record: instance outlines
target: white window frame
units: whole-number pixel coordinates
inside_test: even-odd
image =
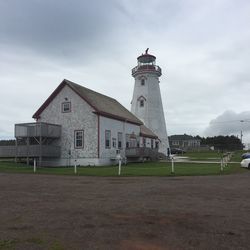
[[[118,132],[118,147],[120,150],[123,146],[123,133],[122,132]],[[120,142],[120,146],[119,144]]]
[[[116,148],[116,138],[112,138],[112,147],[115,148]]]
[[[62,113],[67,113],[71,112],[71,102],[63,102],[61,108]]]
[[[76,149],[80,148],[84,148],[84,130],[75,130],[74,133],[74,146]],[[80,144],[77,143],[81,142],[80,143]]]
[[[142,99],[140,99],[139,102],[140,107],[144,107],[144,100]]]
[[[110,149],[111,147],[111,130],[105,130],[105,147],[106,149]],[[108,145],[107,143],[108,141]]]

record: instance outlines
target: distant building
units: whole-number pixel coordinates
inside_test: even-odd
[[[196,138],[190,135],[184,134],[182,135],[175,135],[169,136],[170,149],[171,148],[179,148],[184,150],[188,150],[200,148],[201,140]]]

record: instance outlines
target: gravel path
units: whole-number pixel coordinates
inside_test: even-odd
[[[243,174],[220,176],[186,177],[86,177],[21,174],[0,174],[0,249],[122,249],[126,250],[153,249],[157,250],[166,249],[250,249],[250,170]]]

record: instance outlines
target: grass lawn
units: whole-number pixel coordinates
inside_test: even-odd
[[[190,160],[197,161],[220,161],[221,157],[222,157],[223,153],[216,151],[207,151],[203,152],[188,152],[182,155],[188,157],[189,157]],[[241,156],[242,154],[247,152],[248,151],[239,150],[238,151],[234,151],[231,160],[233,162],[241,162]]]
[[[223,172],[220,171],[220,165],[217,163],[183,163],[175,163],[175,176],[182,176],[205,175],[210,175],[227,174],[247,171],[241,168],[239,164],[230,164],[225,168]],[[171,163],[165,162],[149,162],[145,163],[131,163],[125,166],[122,166],[122,172],[121,176],[174,176],[171,173]],[[101,167],[77,167],[77,175],[84,176],[118,176],[118,166],[103,166]],[[18,163],[10,162],[0,162],[0,173],[33,173],[33,167]],[[44,168],[37,168],[37,174],[74,175],[74,167],[68,167],[48,168],[42,167]]]
[[[241,162],[242,160],[241,156],[242,154],[248,152],[243,150],[239,150],[234,152],[232,157],[231,160],[233,162]]]
[[[203,152],[188,152],[182,155],[188,157],[189,157],[190,160],[196,160],[200,161],[204,160],[209,161],[219,161],[221,159],[222,155],[222,153],[217,151],[207,151]]]

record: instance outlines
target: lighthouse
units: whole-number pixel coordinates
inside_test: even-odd
[[[170,151],[165,121],[160,89],[159,82],[159,78],[162,74],[161,68],[156,65],[156,57],[148,53],[148,48],[143,54],[137,58],[137,66],[132,69],[132,75],[135,80],[134,87],[133,96],[131,104],[131,112],[135,115],[149,128],[157,135],[160,140],[159,145],[159,152],[160,152],[168,156]]]

